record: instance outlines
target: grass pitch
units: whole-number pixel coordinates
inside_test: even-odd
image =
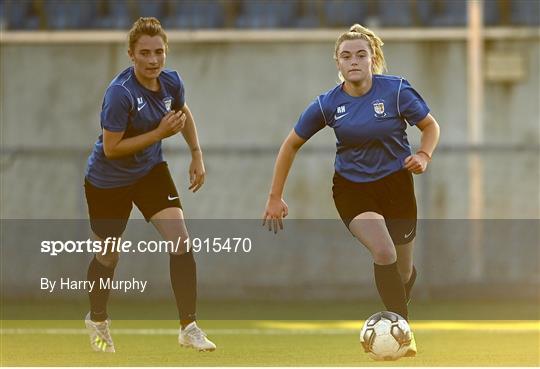
[[[416,358],[403,358],[395,362],[374,362],[364,354],[359,343],[358,335],[362,322],[356,321],[205,321],[199,322],[219,348],[214,352],[205,353],[179,347],[177,343],[177,321],[113,321],[112,332],[117,352],[113,354],[92,353],[82,321],[3,321],[0,348],[2,366],[375,366],[538,366],[540,362],[539,350],[540,322],[533,321],[422,321],[412,325],[420,352]]]
[[[265,319],[272,314],[264,309],[278,309],[274,306],[257,308],[260,319],[238,320],[201,320],[200,325],[217,345],[216,352],[198,352],[180,347],[177,343],[178,323],[173,320],[112,320],[112,333],[117,352],[110,354],[92,352],[82,317],[78,320],[2,320],[0,332],[0,366],[7,366],[377,366],[540,366],[540,322],[533,311],[538,305],[504,305],[484,304],[485,310],[505,316],[504,312],[531,311],[524,320],[504,320],[491,317],[487,320],[465,320],[460,317],[471,316],[472,306],[465,304],[461,305],[439,304],[418,304],[411,324],[419,350],[417,358],[403,358],[394,362],[377,362],[370,359],[361,348],[358,335],[363,322],[359,320],[335,320]],[[378,305],[353,305],[360,310],[359,316],[368,317]],[[443,315],[446,310],[452,311],[453,319]],[[287,312],[288,317],[292,311],[303,310],[299,305]],[[474,304],[480,315],[482,304]],[[204,316],[212,316],[209,307]],[[53,308],[40,306],[40,310]],[[435,315],[446,319],[433,319]],[[334,316],[328,309],[327,316]],[[59,305],[56,310],[66,308]]]

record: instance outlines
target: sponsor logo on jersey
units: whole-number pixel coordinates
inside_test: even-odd
[[[339,115],[336,114],[334,117],[335,120],[338,120],[342,118],[347,115],[349,114],[347,113]]]
[[[137,100],[137,110],[139,111],[144,108],[144,106],[147,104],[143,101],[143,97],[138,97]]]
[[[345,112],[345,106],[344,105],[337,107],[336,112],[336,114],[334,115],[334,119],[337,120],[341,119],[342,118],[348,114],[348,113]]]

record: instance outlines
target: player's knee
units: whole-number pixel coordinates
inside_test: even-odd
[[[397,255],[396,254],[395,249],[387,247],[379,247],[381,248],[377,248],[372,251],[372,255],[375,263],[381,265],[385,265],[394,263],[397,259]]]
[[[96,259],[103,265],[108,268],[116,268],[117,265],[119,260],[119,253],[109,253],[104,255],[100,254],[96,254]]]
[[[175,237],[171,238],[173,241],[174,247],[168,252],[172,255],[183,255],[189,252],[192,250],[192,246],[191,241],[187,232],[183,232],[183,233]],[[177,240],[181,240],[181,242],[177,242]]]

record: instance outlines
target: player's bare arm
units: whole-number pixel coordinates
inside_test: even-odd
[[[190,183],[189,190],[196,192],[201,188],[204,183],[206,174],[204,164],[201,148],[199,142],[195,123],[191,112],[187,104],[185,104],[180,111],[184,113],[185,118],[185,126],[182,132],[183,136],[190,149],[192,158],[189,170]]]
[[[263,215],[263,226],[267,225],[269,230],[272,230],[276,233],[278,229],[283,229],[282,219],[288,215],[288,207],[282,197],[285,184],[287,177],[292,165],[297,152],[306,141],[297,134],[293,128],[283,143],[278,154],[275,165],[271,188]]]
[[[103,129],[103,146],[105,155],[109,159],[114,159],[133,154],[163,139],[171,136],[181,131],[184,126],[186,119],[186,115],[181,109],[177,112],[170,112],[165,115],[156,129],[140,135],[128,138],[123,138],[125,131],[115,132]]]
[[[416,126],[421,132],[421,144],[419,149],[415,154],[410,156],[405,159],[405,168],[415,174],[420,174],[426,171],[428,165],[439,140],[440,128],[438,124],[432,115],[428,114],[425,118],[420,121]]]

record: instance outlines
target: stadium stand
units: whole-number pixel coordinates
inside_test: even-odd
[[[126,0],[107,1],[103,0],[99,0],[96,4],[96,16],[93,23],[94,28],[101,29],[128,29],[132,22],[132,17],[130,14],[128,4]]]
[[[229,28],[252,29],[283,28],[341,28],[356,23],[386,27],[463,27],[467,21],[466,0],[151,0],[0,0],[0,29],[14,30],[126,29],[138,16],[156,16],[170,29],[196,29]],[[540,26],[540,0],[484,0],[484,23],[488,26]]]
[[[225,9],[222,2],[209,0],[192,1],[192,0],[182,1],[168,2],[169,14],[161,18],[166,28],[189,29],[220,28],[224,26],[225,18]]]
[[[144,0],[136,0],[134,3],[135,8],[138,9],[139,16],[146,17],[155,17],[159,19],[162,19],[169,14],[168,5],[167,1],[161,0],[146,1]]]
[[[315,28],[321,26],[321,12],[320,8],[321,4],[320,1],[313,1],[305,0],[300,3],[299,12],[298,17],[297,15],[295,26],[298,28]]]
[[[381,0],[377,3],[378,7],[378,14],[380,21],[380,25],[386,27],[409,27],[414,25],[414,20],[412,14],[411,8],[412,6],[411,2],[406,1],[394,0]]]
[[[10,29],[31,30],[42,28],[40,25],[40,16],[39,11],[35,6],[35,2],[31,0],[10,1],[6,0],[1,3],[6,3],[1,6],[5,8],[5,12],[6,18],[4,23],[6,27]]]
[[[240,6],[240,11],[236,19],[235,25],[240,28],[274,28],[292,26],[298,14],[299,1],[275,0],[262,0],[258,1],[242,0]]]
[[[46,18],[48,28],[53,30],[74,29],[82,29],[95,28],[94,21],[100,18],[95,16],[97,8],[94,3],[85,1],[79,2],[66,0],[45,1],[42,9]]]
[[[540,25],[540,1],[522,0],[513,0],[511,3],[511,20],[513,24],[527,26],[531,26]]]
[[[368,14],[368,7],[369,3],[364,1],[359,2],[352,0],[328,0],[324,2],[324,16],[326,21],[325,24],[330,27],[340,27],[349,26],[355,23],[364,23]]]
[[[416,2],[418,14],[420,18],[421,25],[424,26],[444,27],[459,26],[464,26],[466,23],[466,0],[454,0],[450,1],[446,0],[417,0]]]

